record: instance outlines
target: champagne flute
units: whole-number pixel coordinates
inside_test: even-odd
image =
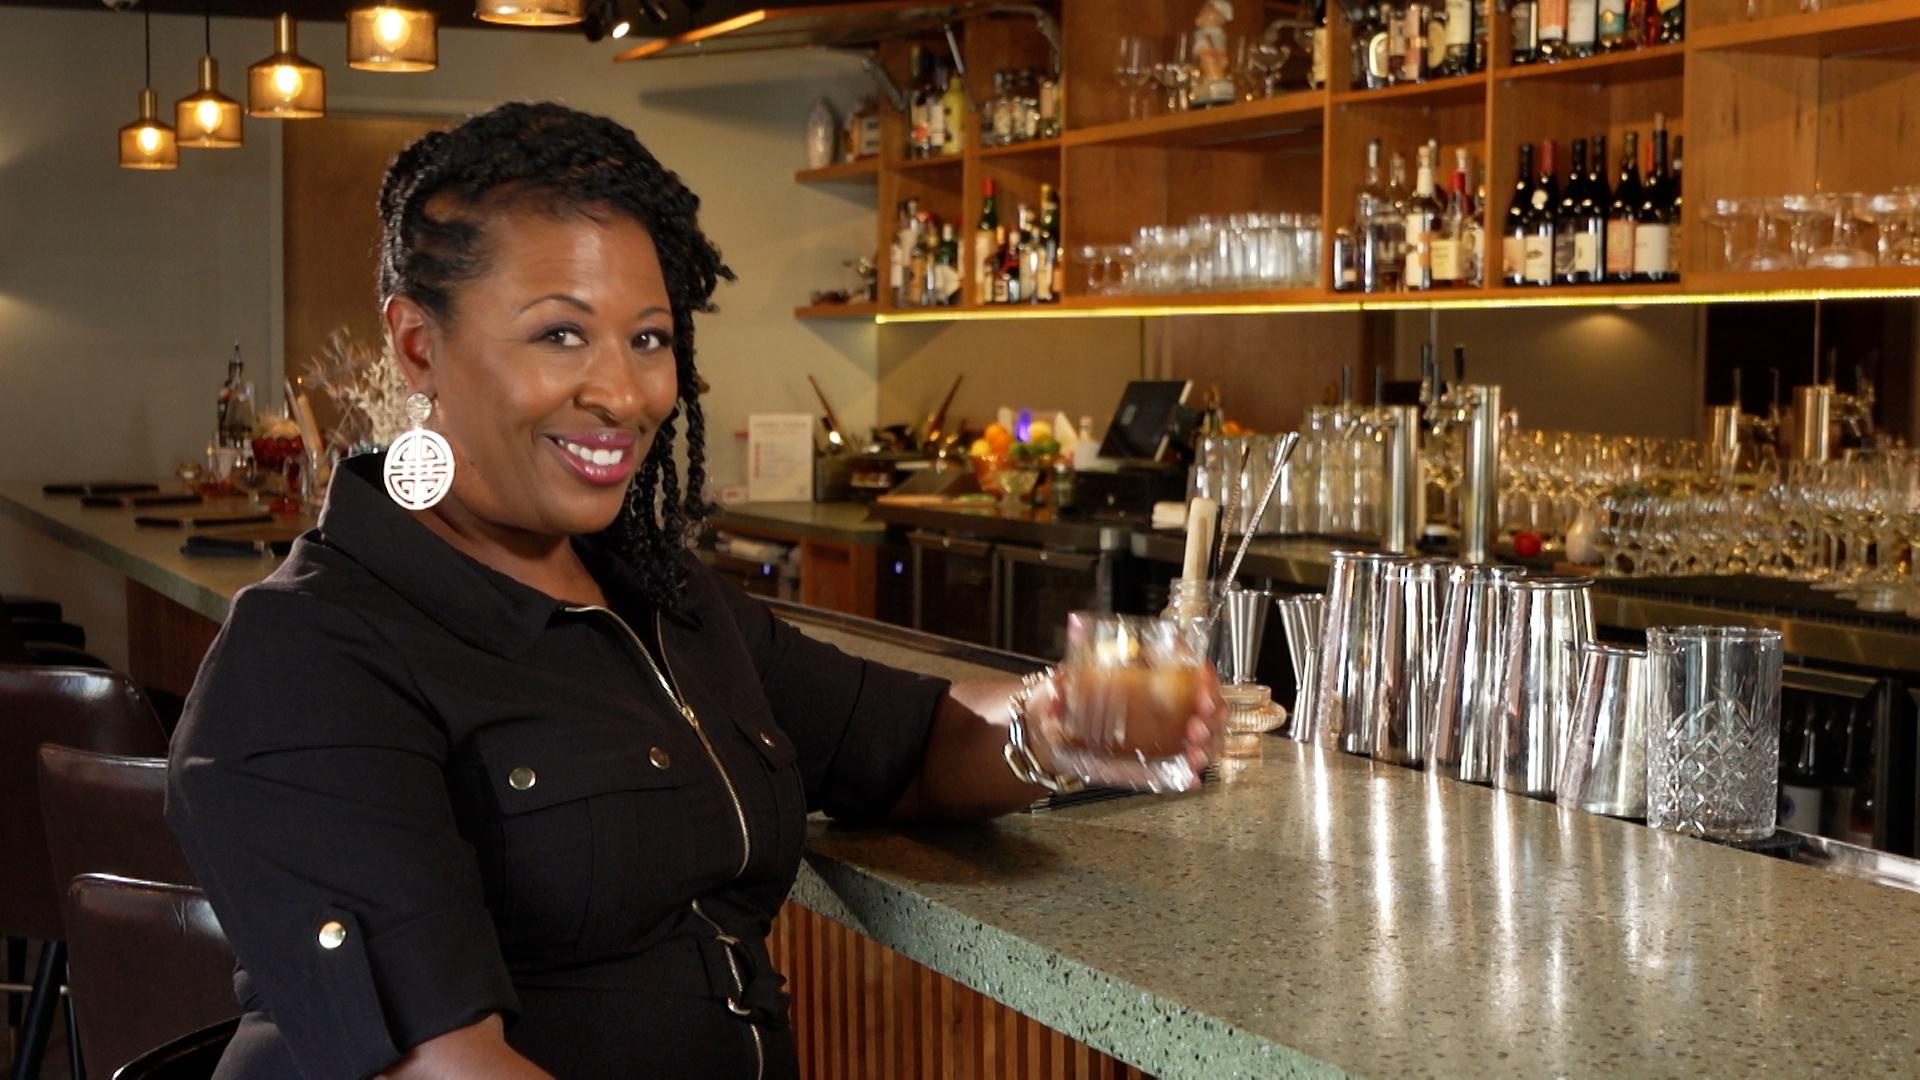
[[[1155,78],[1156,67],[1155,44],[1151,39],[1136,35],[1125,35],[1120,38],[1113,76],[1126,93],[1128,104],[1128,119],[1139,119],[1145,115],[1145,93]]]

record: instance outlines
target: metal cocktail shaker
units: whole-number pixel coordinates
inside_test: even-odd
[[[1407,561],[1405,556],[1372,552],[1334,551],[1327,593],[1326,621],[1321,653],[1315,727],[1320,732],[1337,736],[1339,748],[1351,754],[1369,755],[1373,746],[1370,725],[1379,676],[1379,615],[1386,588],[1387,569]]]
[[[1428,758],[1430,769],[1452,778],[1475,783],[1492,782],[1502,706],[1498,683],[1504,659],[1504,604],[1506,583],[1521,571],[1516,567],[1481,564],[1458,564],[1447,570],[1443,627],[1434,675],[1435,701],[1432,742]]]
[[[1500,680],[1504,709],[1499,737],[1498,787],[1515,793],[1538,797],[1554,796],[1560,749],[1572,718],[1580,647],[1594,638],[1590,577],[1522,573],[1508,584],[1505,603],[1505,659]]]
[[[1437,645],[1440,571],[1447,561],[1422,559],[1388,566],[1379,618],[1376,689],[1370,722],[1372,758],[1417,768],[1426,760],[1434,713],[1433,676]]]

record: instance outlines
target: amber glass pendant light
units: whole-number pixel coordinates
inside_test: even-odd
[[[243,111],[239,102],[221,93],[218,87],[218,68],[211,49],[210,9],[205,15],[205,54],[199,59],[197,92],[177,100],[174,107],[179,146],[199,148],[237,148],[243,145]]]
[[[531,26],[555,26],[577,24],[585,19],[585,0],[476,0],[475,17],[482,21],[505,24]]]
[[[174,130],[158,120],[158,99],[151,87],[151,43],[150,12],[143,12],[146,64],[146,83],[140,93],[138,118],[119,130],[119,165],[124,168],[151,170],[173,169],[178,167],[178,148]]]
[[[291,14],[283,13],[275,17],[275,52],[248,69],[249,93],[248,114],[257,118],[278,119],[300,119],[325,117],[324,70],[298,54],[295,22]]]
[[[437,21],[433,12],[397,6],[379,5],[354,9],[347,16],[348,37],[347,64],[351,69],[390,72],[420,72],[433,70],[437,65]]]

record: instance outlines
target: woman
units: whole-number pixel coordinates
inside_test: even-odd
[[[512,104],[420,140],[396,157],[383,184],[380,289],[390,346],[454,459],[451,489],[427,510],[404,483],[383,492],[381,455],[351,459],[337,471],[321,521],[270,579],[241,594],[198,679],[173,748],[169,815],[241,961],[235,987],[246,1012],[220,1074],[235,1077],[795,1076],[798,1068],[781,986],[763,941],[797,871],[807,810],[847,820],[980,819],[1027,803],[1041,792],[1006,766],[1008,685],[951,685],[852,659],[800,635],[692,559],[683,541],[702,516],[704,436],[692,323],[728,270],[696,224],[697,200],[620,125],[553,105]],[[1209,686],[1189,732],[1189,755],[1204,760],[1218,735],[1217,698]],[[686,423],[684,489],[675,463],[675,426]]]

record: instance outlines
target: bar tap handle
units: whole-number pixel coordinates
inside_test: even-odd
[[[1379,409],[1386,404],[1384,398],[1386,378],[1386,371],[1384,366],[1375,366],[1373,373],[1373,397],[1372,402],[1375,409]]]
[[[1454,364],[1455,368],[1454,381],[1455,386],[1466,385],[1466,352],[1464,344],[1455,344],[1454,349]]]
[[[1340,387],[1340,404],[1343,408],[1351,405],[1353,401],[1353,371],[1352,364],[1342,364]]]
[[[1743,393],[1742,372],[1740,368],[1734,367],[1731,373],[1732,386],[1730,403],[1737,412],[1743,412]]]

